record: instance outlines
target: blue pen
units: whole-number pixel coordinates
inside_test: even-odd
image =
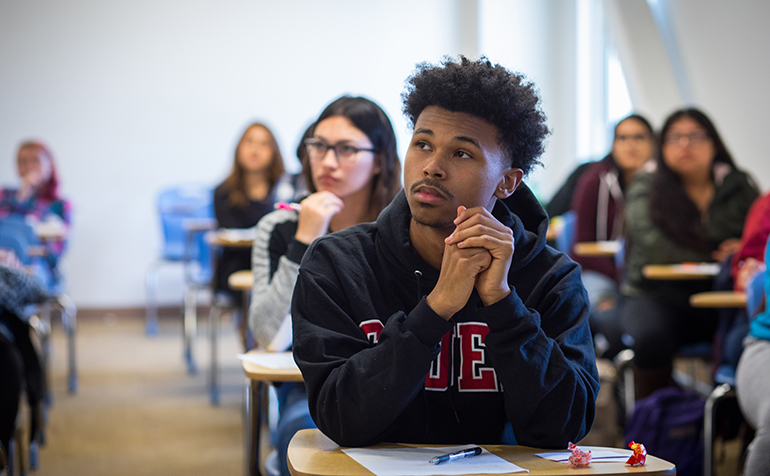
[[[467,449],[435,457],[429,460],[429,464],[437,465],[440,464],[479,455],[483,452],[481,447],[474,447]]]

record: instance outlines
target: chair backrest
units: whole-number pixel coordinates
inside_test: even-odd
[[[5,232],[14,234],[27,242],[29,246],[35,246],[40,244],[40,240],[32,226],[26,222],[23,217],[14,215],[5,217],[0,220],[0,228]]]
[[[196,269],[187,269],[186,274],[188,279],[198,283],[209,283],[213,277],[213,268],[212,245],[206,241],[205,236],[208,230],[203,227],[199,227],[194,231],[188,232],[186,238],[185,263],[189,265],[194,264]],[[207,219],[211,221],[208,225],[211,231],[216,228],[214,217],[213,203],[200,207],[194,211],[190,219]]]
[[[577,215],[575,211],[571,210],[561,215],[561,229],[558,234],[555,241],[556,248],[563,253],[569,254],[574,244],[576,233],[576,225]]]
[[[205,210],[207,217],[213,217],[213,190],[207,186],[192,184],[170,187],[160,193],[158,200],[158,207],[162,225],[164,240],[162,256],[166,259],[180,261],[185,258],[185,253],[191,251],[187,249],[186,242],[187,232],[184,225],[186,220],[194,217],[198,214],[202,214],[201,210]],[[192,252],[192,256],[197,255],[197,246]]]
[[[30,257],[27,251],[28,247],[26,241],[14,234],[5,232],[1,226],[0,228],[0,248],[4,248],[13,251],[21,263],[26,266],[31,265]]]

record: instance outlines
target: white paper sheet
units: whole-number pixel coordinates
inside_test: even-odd
[[[266,368],[275,369],[298,369],[291,352],[279,352],[277,353],[240,354],[237,356],[240,360],[244,360]]]
[[[580,446],[581,450],[586,451],[591,451],[592,456],[591,463],[612,462],[620,462],[625,463],[633,452],[631,450],[615,449],[609,449],[601,447]],[[535,455],[553,461],[564,463],[568,463],[568,459],[572,452],[568,450],[563,451],[539,453]]]
[[[428,462],[431,458],[472,447],[477,445],[467,445],[463,446],[381,449],[363,448],[356,448],[342,449],[345,453],[377,476],[416,476],[439,475],[490,474],[498,474],[529,471],[490,453],[485,448],[481,455],[470,457],[464,459],[437,465],[433,465]]]

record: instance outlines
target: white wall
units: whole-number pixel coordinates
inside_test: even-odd
[[[234,146],[247,122],[262,119],[274,129],[285,156],[291,159],[301,132],[331,99],[345,93],[366,95],[380,104],[394,122],[402,157],[410,133],[400,111],[400,92],[415,63],[476,50],[511,69],[525,73],[539,87],[552,131],[541,168],[529,180],[546,200],[576,164],[578,97],[576,44],[578,0],[384,0],[379,2],[294,0],[181,1],[3,0],[0,4],[0,185],[15,182],[15,151],[20,140],[35,136],[50,144],[59,165],[64,193],[75,207],[70,249],[63,262],[72,296],[80,307],[132,307],[144,304],[144,271],[157,255],[161,239],[154,199],[163,186],[192,180],[214,185],[222,180],[230,167]],[[770,4],[758,1],[735,4],[682,0],[672,6],[673,23],[697,103],[713,116],[740,164],[753,173],[766,189],[770,184],[770,167],[762,149],[763,117],[770,95],[762,83],[770,69],[761,49],[770,39],[761,22],[770,15]],[[161,275],[161,302],[177,303],[181,294],[181,270],[168,267]],[[647,91],[655,91],[657,78],[642,69],[638,76]],[[469,4],[478,8],[478,15],[468,15]],[[659,125],[663,112],[651,118]]]
[[[770,188],[770,163],[766,149],[766,111],[770,109],[770,92],[766,85],[770,70],[770,58],[764,48],[770,41],[770,33],[764,24],[770,16],[770,3],[762,0],[743,0],[739,2],[725,2],[713,0],[679,0],[663,4],[683,66],[682,71],[692,98],[692,104],[707,113],[715,123],[739,167],[751,173],[765,192]],[[646,0],[605,0],[609,31],[615,40],[635,108],[650,118],[658,128],[670,113],[687,104],[678,86],[670,60]]]
[[[197,0],[132,1],[60,0],[5,0],[0,3],[0,185],[15,182],[15,149],[22,138],[39,137],[50,145],[58,162],[65,195],[71,199],[74,208],[70,248],[63,263],[73,298],[80,307],[130,307],[144,304],[144,272],[159,251],[161,236],[154,202],[161,187],[191,180],[214,185],[223,179],[229,168],[235,143],[248,121],[263,120],[272,127],[286,157],[292,157],[302,131],[330,100],[344,93],[367,95],[381,105],[390,116],[397,131],[402,158],[409,134],[400,110],[400,93],[416,62],[435,61],[473,46],[473,41],[456,32],[475,19],[464,17],[465,0],[390,0],[377,2],[293,0],[275,1],[235,0],[216,2]],[[541,85],[553,124],[570,122],[558,110],[560,83],[559,51],[548,33],[539,32],[536,43],[529,38],[524,52],[503,55],[507,67],[525,72],[531,65]],[[537,31],[533,21],[548,23],[554,14],[546,12],[537,0],[516,2],[524,11],[514,24]],[[161,277],[161,302],[178,303],[181,289],[181,271],[168,267]],[[553,136],[548,147],[573,150]]]
[[[770,76],[770,56],[767,51],[770,38],[767,22],[770,17],[770,3],[763,0],[742,0],[738,2],[724,2],[713,0],[680,0],[667,5],[674,23],[674,32],[681,50],[686,75],[690,82],[695,105],[701,108],[712,118],[733,156],[738,166],[750,172],[759,183],[763,191],[770,190],[770,154],[768,150],[767,114],[770,109],[770,91],[767,80]]]

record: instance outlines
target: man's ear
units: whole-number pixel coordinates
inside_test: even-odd
[[[505,199],[512,195],[523,179],[523,170],[518,168],[511,168],[506,171],[502,179],[499,183],[495,191],[495,196],[499,199]]]

